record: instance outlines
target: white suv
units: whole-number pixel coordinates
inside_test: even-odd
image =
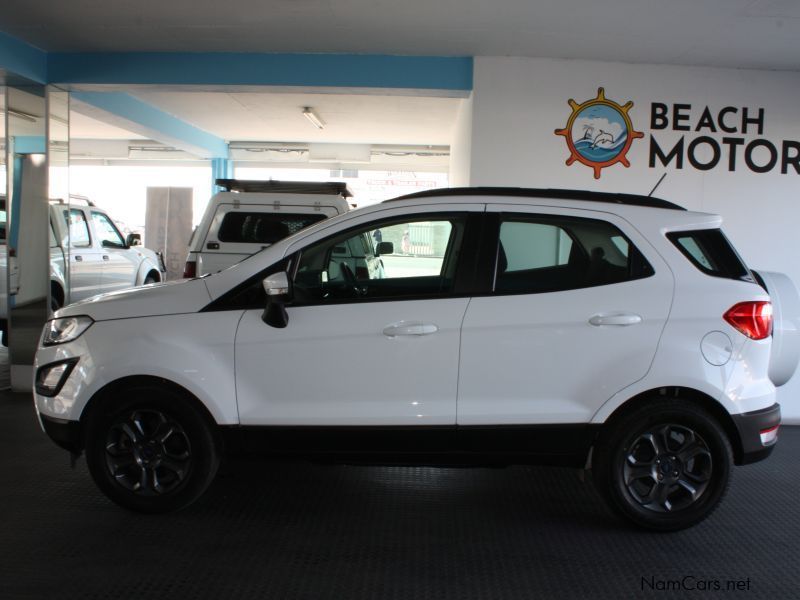
[[[121,506],[148,513],[174,510],[195,500],[213,480],[222,449],[243,445],[271,452],[342,461],[498,464],[541,463],[590,468],[601,492],[613,510],[640,525],[665,531],[689,526],[708,516],[726,491],[731,466],[763,459],[773,450],[781,417],[774,387],[791,377],[797,363],[798,293],[784,276],[766,275],[766,284],[784,289],[774,335],[770,298],[721,233],[719,216],[690,212],[668,202],[645,197],[575,191],[466,188],[419,193],[323,221],[216,275],[130,291],[63,308],[45,327],[35,363],[35,402],[43,428],[59,444],[75,454],[85,451],[89,470],[100,489]],[[347,250],[360,245],[377,264],[360,266],[347,260]]]

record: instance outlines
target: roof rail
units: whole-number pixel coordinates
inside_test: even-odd
[[[353,196],[346,184],[342,182],[304,182],[294,181],[260,180],[216,179],[216,184],[229,192],[285,193],[339,195],[345,198]]]
[[[87,206],[92,207],[97,207],[88,197],[81,195],[76,195],[70,194],[69,199],[70,203],[79,202],[84,202]],[[53,198],[48,201],[52,203],[62,204],[66,204],[63,198]]]
[[[563,200],[569,200],[610,203],[676,210],[687,210],[683,207],[668,201],[641,195],[599,192],[580,190],[529,188],[497,187],[457,187],[455,188],[442,188],[413,193],[389,200],[384,202],[392,202],[409,199],[460,196],[496,196],[519,197],[548,198]]]

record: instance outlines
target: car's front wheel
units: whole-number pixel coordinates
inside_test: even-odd
[[[152,386],[136,386],[107,397],[89,414],[85,430],[85,446],[87,465],[96,484],[111,500],[124,507],[138,512],[159,513],[180,509],[197,499],[207,488],[215,476],[219,463],[218,445],[213,427],[203,415],[182,394]]]
[[[688,401],[673,399],[649,403],[612,422],[596,446],[593,462],[593,477],[600,493],[615,512],[638,525],[654,530],[671,531],[689,527],[705,519],[717,506],[727,490],[731,473],[732,452],[729,440],[716,419],[704,409]]]

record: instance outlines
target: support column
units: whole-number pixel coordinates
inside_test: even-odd
[[[217,179],[230,179],[234,177],[233,161],[229,158],[218,157],[220,158],[212,158],[211,162],[212,170],[212,193],[216,193],[224,190],[215,184]]]

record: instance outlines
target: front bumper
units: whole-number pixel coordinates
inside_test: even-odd
[[[78,421],[74,421],[55,418],[40,413],[39,416],[42,427],[45,432],[57,445],[75,454],[79,454],[83,448],[83,443],[80,424]]]
[[[762,441],[762,432],[776,428],[780,425],[781,419],[780,405],[776,403],[769,407],[751,412],[731,415],[738,431],[741,442],[741,458],[738,464],[750,464],[767,458],[773,450],[777,441],[777,437],[771,442],[765,445]]]

